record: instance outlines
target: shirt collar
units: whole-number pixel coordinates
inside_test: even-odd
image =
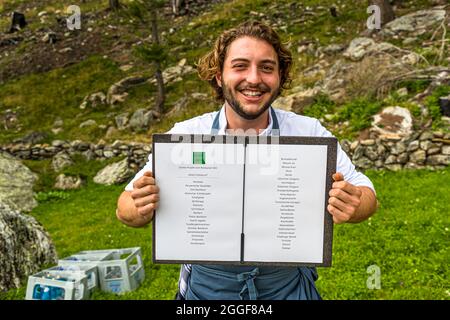
[[[221,135],[225,135],[226,134],[227,122],[226,115],[225,104],[224,104],[219,111],[220,112],[219,119],[219,130],[217,134]],[[271,106],[269,109],[269,122],[268,126],[258,135],[264,135],[266,136],[271,135],[273,126],[273,122],[272,115],[270,111]]]

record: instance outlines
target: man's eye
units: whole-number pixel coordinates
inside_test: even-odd
[[[233,68],[241,68],[239,69],[245,68],[245,65],[243,64],[236,64],[238,65],[234,65]]]
[[[269,72],[273,71],[273,67],[271,66],[264,66],[262,67],[263,71]]]

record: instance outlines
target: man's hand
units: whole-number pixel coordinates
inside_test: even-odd
[[[333,180],[335,181],[332,186],[332,188],[329,193],[330,198],[329,199],[327,209],[329,213],[333,215],[333,221],[338,224],[341,223],[350,222],[357,219],[354,219],[361,204],[362,198],[362,192],[360,188],[344,180],[344,177],[340,172],[333,174]]]
[[[155,182],[151,171],[146,171],[143,176],[136,180],[133,184],[134,189],[131,193],[131,196],[137,209],[137,213],[141,216],[146,219],[151,219],[153,216],[154,210],[158,208],[159,204],[159,189]]]

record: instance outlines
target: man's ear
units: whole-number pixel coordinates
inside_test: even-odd
[[[222,80],[222,76],[221,73],[216,73],[216,77],[215,75],[216,81],[219,87],[222,87],[222,82],[221,84]]]

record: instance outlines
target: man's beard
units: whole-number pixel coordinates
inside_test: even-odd
[[[272,102],[278,97],[279,93],[279,88],[276,89],[272,94],[269,99],[257,113],[250,113],[246,112],[242,106],[235,97],[229,88],[223,82],[222,88],[225,101],[227,102],[238,115],[247,120],[255,120],[260,116],[270,107]],[[256,89],[262,92],[270,92],[270,88],[265,84],[261,84],[255,87],[240,85],[236,88],[236,91],[241,91],[246,88],[255,90]]]

